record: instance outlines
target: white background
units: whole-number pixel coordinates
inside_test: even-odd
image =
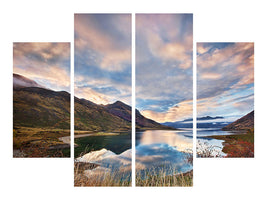
[[[1,111],[0,115],[1,119],[0,148],[1,157],[0,172],[0,190],[1,199],[61,199],[65,198],[72,199],[139,199],[247,199],[267,199],[266,186],[266,159],[266,110],[266,52],[267,38],[266,24],[267,14],[265,5],[259,1],[225,1],[220,2],[214,1],[192,1],[188,0],[183,2],[166,0],[160,1],[147,1],[143,0],[137,1],[115,0],[103,1],[99,0],[89,1],[52,1],[48,0],[41,2],[32,0],[14,1],[10,0],[5,3],[1,0],[0,7],[0,49]],[[73,187],[73,160],[69,158],[49,159],[44,158],[38,159],[29,158],[17,159],[12,159],[12,67],[12,42],[73,42],[73,31],[74,13],[98,13],[192,13],[194,13],[194,42],[255,42],[255,158],[251,159],[194,159],[194,186],[190,188],[139,188],[135,187],[121,188],[77,188]]]

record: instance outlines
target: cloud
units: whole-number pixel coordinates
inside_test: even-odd
[[[87,99],[96,103],[105,104],[120,100],[130,104],[131,100],[131,14],[75,14],[75,49],[74,62],[75,68],[75,93],[78,97]]]
[[[81,87],[75,86],[75,96],[79,98],[83,98],[93,102],[97,104],[101,104],[105,105],[108,104],[113,103],[118,100],[119,100],[126,103],[126,104],[131,105],[131,95],[128,94],[131,92],[119,91],[114,92],[116,93],[103,92],[101,89],[101,92],[99,92],[92,88],[88,87]]]
[[[245,90],[242,92],[238,92],[235,90],[228,90],[217,96],[199,99],[197,99],[197,115],[200,117],[209,115],[210,116],[226,116],[235,115],[242,116],[246,114],[250,111],[254,109],[254,95],[253,90]]]
[[[193,46],[193,25],[192,14],[136,14],[136,89],[137,108],[147,117],[160,122],[171,120],[171,121],[176,120],[188,114],[193,112],[185,109],[189,107],[186,107],[183,102],[187,100],[192,100],[193,94],[192,88],[193,84],[192,61],[193,54],[192,50]],[[179,104],[179,109],[177,108],[177,104]]]
[[[245,113],[254,109],[253,106],[254,108],[254,99],[248,99],[243,101],[237,102],[236,101],[233,105],[235,108],[242,112],[246,112]]]
[[[39,70],[34,67],[33,68],[30,66],[26,68],[27,72],[26,70],[25,72],[25,68],[23,69],[15,67],[14,70],[15,73],[22,74],[27,77],[31,79],[35,80],[41,84],[46,86],[51,89],[58,90],[68,90],[69,92],[70,82],[70,77],[68,73],[63,69],[57,66],[50,66],[40,65],[46,69],[42,70]]]
[[[192,29],[192,21],[189,25],[184,22],[186,21],[190,21],[190,15],[160,14],[153,15],[149,14],[138,14],[136,18],[136,23],[137,57],[138,62],[146,61],[148,55],[164,60],[173,61],[177,62],[176,66],[182,69],[187,69],[192,67],[192,36],[193,38]],[[190,26],[183,29],[179,29],[179,26]]]
[[[36,81],[41,85],[54,90],[63,90],[70,91],[70,43],[14,43],[13,50],[13,72],[20,74]]]
[[[14,43],[13,46],[13,51],[14,61],[17,65],[22,63],[16,63],[17,59],[18,58],[23,58],[21,57],[28,58],[29,60],[38,61],[42,61],[51,64],[63,61],[70,58],[70,43],[57,43],[37,42],[29,43],[31,42],[28,43]]]
[[[199,78],[204,79],[217,79],[221,78],[222,75],[217,73],[210,73],[209,72],[201,74],[201,77]]]
[[[110,71],[120,71],[127,67],[127,65],[131,64],[131,14],[115,14],[111,15],[103,14],[75,14],[75,51],[86,56],[86,65],[96,65],[101,68]],[[90,58],[90,54],[94,54],[95,58]]]
[[[75,96],[79,98],[83,98],[98,104],[104,104],[104,105],[109,103],[110,102],[110,98],[107,96],[103,94],[99,93],[95,91],[90,88],[83,88],[75,87]]]
[[[209,51],[210,49],[210,47],[204,47],[203,43],[201,44],[202,43],[198,43],[197,48],[197,53],[199,54],[203,54]]]
[[[208,52],[209,53],[202,54],[197,57],[197,67],[200,68],[208,68],[220,66],[225,67],[232,65],[249,64],[250,67],[251,65],[251,57],[250,59],[251,54],[254,54],[254,43],[230,43],[224,48],[208,47],[209,49],[213,49]],[[199,49],[203,48],[203,43],[198,43]],[[209,44],[212,46],[212,43]],[[250,60],[250,62],[247,61]]]
[[[189,117],[192,117],[193,111],[193,102],[191,101],[184,101],[179,103],[174,106],[170,107],[166,112],[158,112],[150,110],[145,110],[141,111],[142,115],[143,115],[146,117],[154,120],[161,123],[165,122],[169,122],[178,121],[185,119]]]
[[[224,43],[220,46],[216,43],[201,43],[197,45],[201,47],[203,46],[210,49],[206,53],[198,55],[197,60],[197,80],[198,98],[202,98],[218,96],[228,90],[233,90],[249,88],[254,82],[254,47],[253,43]]]
[[[125,84],[122,82],[117,82],[112,79],[108,77],[104,77],[95,79],[89,78],[87,76],[77,75],[75,77],[75,96],[89,100],[97,104],[107,104],[112,103],[118,100],[122,101],[128,104],[130,104],[131,100],[131,84]]]

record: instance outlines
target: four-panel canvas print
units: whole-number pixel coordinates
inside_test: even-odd
[[[133,178],[136,186],[144,187],[153,186],[193,186],[193,150],[196,150],[196,158],[204,158],[254,157],[254,43],[248,42],[205,42],[197,43],[196,54],[196,77],[197,81],[196,96],[197,113],[196,122],[196,148],[193,145],[193,14],[135,14],[135,35],[132,35],[132,14],[74,14],[74,91],[73,95],[74,127],[74,186],[132,186]],[[13,42],[13,157],[70,157],[71,138],[70,133],[71,105],[70,78],[70,42]],[[132,68],[135,68],[135,107],[132,108]],[[135,58],[132,57],[133,40],[135,43]],[[131,66],[134,58],[136,66]],[[135,177],[131,176],[135,169]],[[132,145],[134,136],[135,146]],[[133,151],[135,160],[133,165]],[[131,131],[134,124],[135,130]]]

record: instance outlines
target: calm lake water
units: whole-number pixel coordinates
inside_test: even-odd
[[[192,130],[190,129],[181,131],[165,130],[151,130],[136,132],[136,161],[135,159],[137,172],[144,173],[152,168],[154,173],[164,170],[168,174],[172,174],[180,172],[186,172],[192,170],[192,164],[188,162],[188,157],[192,156]],[[75,139],[75,143],[79,145],[79,146],[75,148],[75,156],[78,161],[95,163],[101,166],[91,170],[87,170],[89,175],[102,174],[107,171],[113,172],[119,169],[124,171],[122,172],[128,176],[131,176],[131,160],[132,156],[131,143],[131,132],[118,135],[106,136],[92,136]],[[79,158],[80,153],[85,151],[90,152]]]
[[[118,134],[120,135],[100,136],[90,136],[86,137],[78,138],[75,139],[75,143],[79,145],[75,149],[75,157],[77,157],[81,155],[81,153],[87,153],[93,151],[100,150],[104,148],[113,152],[116,154],[119,154],[131,148],[131,132],[127,132],[123,133]]]
[[[163,130],[148,130],[144,131],[136,132],[136,170],[144,174],[146,170],[153,169],[154,172],[161,171],[163,168],[167,174],[173,174],[175,170],[175,172],[186,172],[192,170],[192,165],[186,159],[191,155],[192,151],[192,130],[188,129],[183,131]]]
[[[223,151],[222,153],[223,144],[224,140],[220,140],[211,138],[207,138],[206,136],[225,135],[242,134],[245,132],[243,131],[223,131],[219,128],[198,128],[197,131],[197,148],[212,148],[214,152],[212,155],[215,156],[215,155],[226,156],[226,155]]]
[[[118,135],[103,136],[105,135],[83,137],[75,139],[75,143],[79,146],[75,148],[75,157],[77,162],[86,162],[98,164],[99,166],[91,170],[84,170],[85,175],[89,178],[95,178],[98,176],[103,177],[106,173],[110,173],[123,179],[130,181],[131,179],[132,152],[131,149],[132,142],[131,141],[131,132],[127,132],[125,133],[121,133]],[[79,157],[82,153],[83,156]]]

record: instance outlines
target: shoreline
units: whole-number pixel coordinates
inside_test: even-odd
[[[115,135],[119,135],[119,133],[113,133],[97,132],[99,133],[92,132],[94,133],[83,134],[75,135],[74,133],[74,139],[79,138],[93,136],[106,136]],[[63,137],[57,138],[61,141],[66,144],[69,144],[70,145],[71,136],[65,136]],[[78,146],[78,145],[74,143],[74,147],[77,146]]]
[[[237,134],[225,135],[216,135],[206,136],[206,138],[210,138],[218,140],[223,140],[222,145],[223,145],[222,152],[226,154],[226,157],[254,157],[254,131],[248,130],[245,132],[242,131]]]

